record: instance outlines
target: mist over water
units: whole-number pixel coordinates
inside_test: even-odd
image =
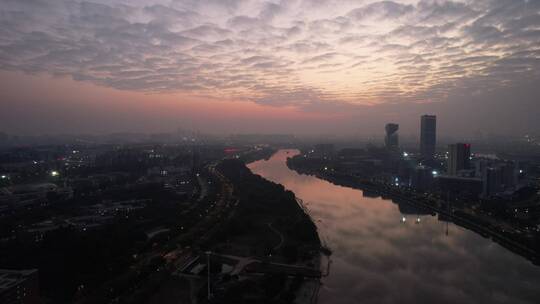
[[[388,199],[364,197],[362,191],[335,185],[315,177],[298,174],[286,167],[286,158],[299,154],[299,150],[281,150],[268,160],[251,163],[249,167],[253,172],[282,185],[296,194],[308,208],[317,225],[321,236],[333,250],[330,276],[324,278],[318,303],[537,303],[540,293],[540,268],[488,239],[451,223],[441,221],[435,216],[418,214],[400,206]]]

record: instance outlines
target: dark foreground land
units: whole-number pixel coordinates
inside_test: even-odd
[[[221,240],[225,240],[229,243],[239,242],[241,247],[248,246],[251,252],[243,252],[248,254],[260,256],[271,255],[277,255],[285,261],[292,262],[309,258],[313,255],[312,250],[318,250],[320,244],[315,225],[297,202],[294,193],[285,189],[282,185],[271,182],[251,172],[242,162],[234,160],[225,160],[217,167],[231,182],[234,186],[234,193],[239,201],[235,216],[221,235]],[[241,249],[234,249],[234,246],[228,246],[224,250],[233,252]],[[268,229],[269,224],[274,229]],[[279,235],[283,236],[283,241],[279,236]],[[281,246],[275,246],[281,242]]]
[[[319,268],[319,258],[321,246],[315,225],[297,202],[294,193],[285,189],[282,185],[271,182],[251,172],[241,160],[224,160],[217,168],[234,186],[234,195],[239,200],[234,215],[209,244],[208,248],[217,255],[244,257],[256,260],[239,273],[234,275],[225,274],[214,278],[214,291],[212,303],[293,303],[303,285],[310,284],[305,281],[311,281],[313,286],[318,286]],[[310,291],[316,294],[316,287]]]
[[[142,145],[113,149],[105,146],[102,151],[74,148],[59,156],[65,160],[60,164],[44,160],[32,154],[38,160],[12,165],[0,163],[0,169],[9,171],[0,188],[0,269],[36,269],[38,284],[33,293],[42,303],[249,303],[309,303],[316,297],[320,275],[319,264],[320,244],[315,225],[297,202],[293,193],[252,173],[244,163],[270,157],[275,150],[268,148],[225,149],[221,146],[198,147]],[[10,157],[22,154],[19,150],[5,154]],[[90,153],[96,157],[78,156]],[[9,168],[25,168],[18,171]]]

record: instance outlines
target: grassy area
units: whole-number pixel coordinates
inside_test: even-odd
[[[240,200],[234,217],[220,235],[219,241],[225,241],[230,244],[234,243],[250,250],[249,255],[262,256],[272,254],[273,257],[281,258],[288,262],[294,262],[311,259],[321,246],[316,227],[309,217],[297,203],[294,193],[285,189],[282,185],[271,182],[251,172],[242,161],[235,160],[225,160],[220,164],[219,169],[234,185],[234,194]],[[272,252],[273,248],[281,242],[281,237],[275,230],[279,231],[283,237],[283,244],[276,248],[277,252]],[[233,246],[229,246],[227,250],[234,250]],[[271,229],[270,224],[276,229]]]

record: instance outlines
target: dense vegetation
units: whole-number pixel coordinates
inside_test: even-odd
[[[242,160],[223,160],[217,168],[231,181],[234,187],[234,195],[238,200],[233,217],[226,223],[220,233],[216,235],[209,246],[214,251],[237,255],[252,256],[262,261],[301,264],[314,268],[319,266],[314,264],[320,252],[321,246],[315,225],[296,200],[294,193],[285,189],[282,185],[271,182],[251,172],[246,166]],[[224,276],[217,284],[220,291],[215,291],[212,303],[294,303],[297,292],[305,280],[302,276],[289,277],[284,274],[266,273],[260,277],[254,277],[247,280]],[[199,298],[204,302],[205,293],[200,293]]]
[[[276,149],[268,147],[266,147],[259,150],[249,150],[251,151],[240,156],[240,160],[245,161],[243,162],[248,163],[264,159],[265,160],[269,159],[276,151]]]
[[[224,236],[240,238],[245,242],[254,241],[250,244],[254,255],[276,254],[285,257],[288,262],[294,262],[299,259],[304,260],[313,256],[313,250],[320,249],[320,242],[315,225],[297,202],[294,193],[285,189],[282,185],[271,182],[253,173],[240,160],[225,160],[220,164],[219,169],[234,185],[235,194],[239,199],[239,204],[236,215],[223,233]],[[269,228],[270,224],[283,235],[283,243],[278,252],[272,252],[271,248],[276,245],[276,236]]]

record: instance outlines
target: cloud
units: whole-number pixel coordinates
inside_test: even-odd
[[[359,8],[354,9],[347,14],[351,18],[362,21],[368,18],[382,19],[391,18],[398,18],[410,13],[414,10],[414,6],[410,5],[406,5],[391,1],[381,1],[379,2],[375,2]]]
[[[339,1],[258,1],[254,0],[200,1],[189,0],[109,1],[34,0],[30,1],[0,0],[0,70],[69,76],[78,80],[118,89],[154,92],[193,92],[211,96],[264,101],[281,106],[289,105],[309,109],[309,103],[372,104],[403,102],[445,101],[452,90],[465,91],[475,84],[477,90],[484,90],[496,84],[511,88],[527,81],[539,81],[538,68],[540,37],[540,5],[538,1],[512,0],[479,0]],[[293,93],[315,91],[317,96]]]

